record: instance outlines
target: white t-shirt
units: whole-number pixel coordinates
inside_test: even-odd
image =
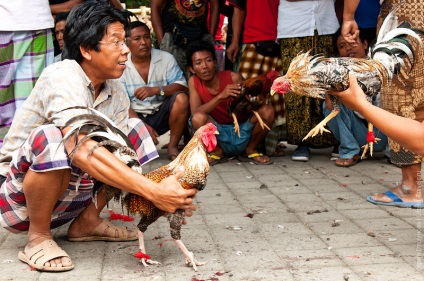
[[[314,35],[314,30],[316,29],[319,35],[326,35],[335,33],[339,27],[339,24],[336,16],[334,4],[335,4],[335,0],[314,0],[294,1],[280,0],[278,11],[278,17],[277,38],[290,38],[312,36]]]
[[[37,30],[47,29],[54,27],[54,20],[51,13],[48,0],[0,0],[0,31],[14,31]]]

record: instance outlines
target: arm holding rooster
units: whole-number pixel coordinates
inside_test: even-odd
[[[332,95],[337,95],[345,105],[353,110],[357,111],[389,137],[400,144],[420,155],[424,155],[424,147],[423,143],[424,135],[424,122],[421,122],[393,114],[378,107],[368,102],[364,93],[360,86],[358,85],[356,77],[353,74],[349,75],[350,86],[346,91],[338,92],[331,92]]]

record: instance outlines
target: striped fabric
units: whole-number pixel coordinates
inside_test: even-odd
[[[0,31],[0,149],[2,145],[4,137],[8,131],[17,110],[27,98],[34,86],[36,81],[45,67],[53,63],[54,54],[52,34],[50,29],[35,31]]]
[[[14,153],[7,179],[0,188],[0,225],[12,232],[20,232],[28,230],[29,224],[29,219],[26,206],[25,196],[23,192],[23,180],[29,169],[35,172],[44,172],[67,169],[71,168],[71,178],[67,189],[64,194],[60,197],[54,208],[51,219],[51,229],[60,226],[70,221],[79,215],[92,201],[91,195],[93,183],[89,176],[81,171],[78,167],[71,165],[62,143],[62,133],[56,126],[48,124],[40,126],[32,132],[26,142]],[[136,149],[140,163],[144,164],[158,157],[156,149],[144,123],[133,117],[129,122],[130,131],[128,137]]]

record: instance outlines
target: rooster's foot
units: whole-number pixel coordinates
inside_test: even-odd
[[[262,129],[267,128],[269,130],[270,130],[269,126],[265,123],[263,121],[258,112],[255,111],[251,111],[254,113],[258,120],[258,122]]]
[[[185,263],[187,267],[193,267],[194,271],[198,272],[197,266],[202,266],[206,264],[206,262],[200,262],[194,259],[194,256],[192,252],[189,252],[189,257],[186,258]]]
[[[157,265],[161,264],[160,262],[149,259],[142,258],[141,260],[140,258],[140,263],[144,264],[143,265],[143,266],[148,267],[150,265]]]
[[[308,138],[316,136],[318,133],[321,134],[324,132],[326,132],[330,133],[330,131],[324,127],[326,125],[320,123],[309,132],[303,139],[304,140],[308,139]]]
[[[366,144],[361,147],[363,150],[363,154],[362,152],[361,159],[363,159],[364,158],[369,148],[370,156],[373,156],[373,144],[378,142],[378,141],[382,139],[378,138],[375,138],[375,141],[374,142],[370,142]]]
[[[234,126],[234,132],[237,133],[237,134],[240,139],[241,134],[240,136],[240,129],[238,121],[236,116],[233,112],[232,114]]]

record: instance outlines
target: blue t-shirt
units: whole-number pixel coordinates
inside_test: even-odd
[[[377,21],[380,9],[380,5],[379,0],[360,0],[360,2],[356,10],[355,15],[355,19],[357,23],[360,28],[376,28],[377,24]]]

